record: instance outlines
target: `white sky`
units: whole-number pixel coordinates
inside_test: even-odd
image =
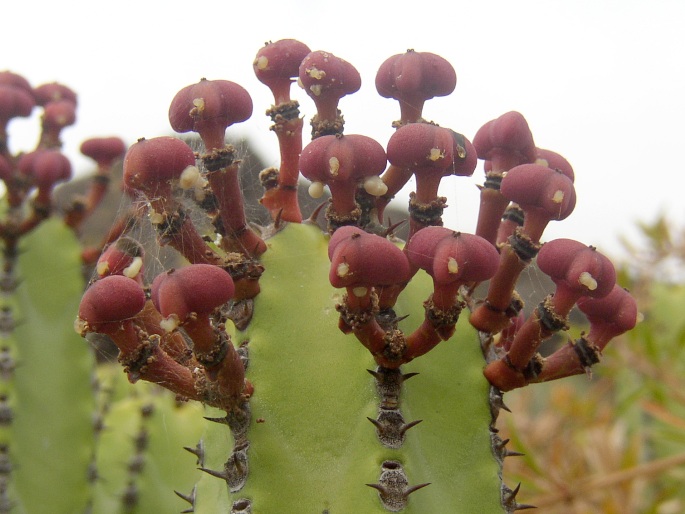
[[[373,87],[376,69],[385,58],[411,48],[440,54],[453,64],[459,77],[455,94],[428,102],[423,116],[471,137],[483,123],[513,109],[525,115],[538,146],[562,153],[575,167],[578,207],[567,221],[552,224],[544,238],[571,237],[615,255],[619,253],[618,234],[634,236],[636,220],[652,220],[662,211],[680,225],[685,224],[683,201],[685,166],[679,159],[685,146],[685,3],[681,0],[538,0],[406,1],[348,0],[344,2],[251,0],[115,1],[3,1],[0,67],[22,74],[35,86],[57,80],[75,89],[79,95],[78,123],[64,132],[65,152],[72,158],[77,173],[91,169],[91,163],[77,153],[81,141],[92,136],[118,135],[131,144],[138,138],[171,133],[167,119],[168,104],[177,90],[202,78],[234,80],[249,89],[256,110],[250,121],[230,129],[232,134],[252,137],[269,164],[278,164],[276,137],[267,130],[271,121],[261,113],[273,102],[269,90],[255,79],[251,66],[255,53],[268,40],[296,37],[312,48],[330,51],[354,64],[362,75],[362,89],[341,101],[347,133],[361,133],[376,138],[384,147],[392,131],[389,124],[400,115],[396,101],[380,98]],[[474,231],[478,196],[474,184],[483,182],[481,164],[472,179],[454,178],[447,181],[442,191],[450,200],[446,218],[450,227],[468,232]],[[10,126],[12,149],[30,149],[37,137],[35,120],[18,120]],[[314,112],[313,103],[300,90],[294,91],[308,120]]]

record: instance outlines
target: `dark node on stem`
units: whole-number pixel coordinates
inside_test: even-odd
[[[509,239],[509,243],[516,254],[522,262],[529,262],[537,255],[542,245],[533,241],[519,228],[517,228],[514,233]]]
[[[325,216],[328,222],[328,231],[332,234],[339,228],[343,226],[358,226],[361,218],[362,212],[360,207],[358,206],[348,214],[341,214],[336,212],[331,202],[326,209]]]
[[[430,484],[426,483],[413,486],[409,486],[406,474],[400,462],[387,460],[383,462],[381,466],[381,474],[377,484],[366,484],[367,486],[377,490],[381,501],[384,507],[391,512],[398,512],[407,507],[409,495],[418,490]]]
[[[154,225],[159,237],[159,244],[163,246],[168,244],[176,238],[181,232],[181,228],[187,217],[187,213],[180,206],[173,214],[163,213],[163,220],[159,223]]]
[[[429,203],[420,203],[416,201],[416,193],[410,193],[409,210],[410,217],[419,224],[426,226],[442,226],[442,215],[446,206],[447,208],[447,201],[446,197],[439,197]]]
[[[502,221],[511,221],[515,223],[520,226],[524,223],[524,213],[522,209],[518,206],[510,205],[505,211],[502,217]]]
[[[259,173],[259,178],[261,186],[266,190],[274,189],[274,188],[278,187],[279,181],[279,171],[276,167],[271,167],[263,170]]]
[[[16,363],[12,355],[9,347],[3,346],[5,347],[0,348],[0,378],[6,381],[11,379],[14,373],[16,367]],[[0,328],[0,335],[2,331]]]
[[[483,186],[483,188],[493,189],[494,190],[499,191],[501,186],[502,179],[503,177],[501,173],[487,173]]]
[[[220,149],[213,149],[208,153],[202,155],[201,158],[205,167],[208,172],[215,172],[228,167],[234,164],[238,164],[241,162],[235,159],[235,149],[232,145],[228,145]]]
[[[595,364],[600,363],[600,350],[590,341],[583,337],[582,337],[574,341],[573,348],[578,357],[580,363],[582,367],[588,369]]]
[[[569,330],[568,320],[566,317],[563,317],[554,312],[554,307],[552,301],[552,296],[550,295],[545,298],[537,307],[537,314],[541,325],[551,334],[563,330]]]
[[[344,118],[341,114],[340,110],[338,108],[336,119],[334,120],[321,120],[320,122],[318,115],[313,116],[310,122],[312,128],[311,135],[311,139],[313,140],[326,135],[338,135],[344,133]]]
[[[291,101],[274,106],[268,109],[265,114],[270,117],[274,124],[269,129],[277,132],[283,129],[283,125],[289,121],[298,119],[300,115],[299,104],[298,100],[291,100]]]
[[[544,362],[544,360],[540,354],[537,352],[522,371],[523,375],[528,382],[535,381],[542,370]]]

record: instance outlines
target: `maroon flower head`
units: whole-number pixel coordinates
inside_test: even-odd
[[[525,214],[523,228],[524,233],[535,242],[539,241],[546,225],[552,220],[562,220],[569,216],[575,207],[576,195],[573,183],[566,175],[538,164],[525,164],[512,168],[501,181],[501,194],[508,199],[518,204]]]
[[[231,276],[223,269],[216,266],[204,264],[194,264],[160,274],[153,281],[151,291],[151,298],[155,306],[163,316],[176,315],[181,323],[192,314],[207,315],[232,298],[234,293],[234,285]]]
[[[59,151],[54,149],[40,149],[22,156],[17,165],[19,171],[23,174],[31,179],[33,185],[42,191],[47,192],[51,190],[57,182],[67,180],[71,177],[72,171],[71,163],[67,157]]]
[[[317,138],[307,145],[303,150],[299,162],[300,170],[303,176],[314,183],[328,185],[332,195],[333,209],[337,214],[349,214],[357,208],[355,201],[355,194],[358,186],[363,180],[368,179],[374,180],[385,168],[387,162],[384,149],[378,142],[366,136],[353,134],[341,136],[328,135]]]
[[[385,286],[393,286],[406,283],[411,277],[411,273],[409,263],[404,253],[394,244],[383,237],[365,232],[357,227],[342,226],[331,237],[328,253],[331,264],[329,275],[329,280],[332,286],[338,288],[346,288],[348,294],[347,305],[362,309],[370,308],[370,295],[374,287],[379,292]]]
[[[80,304],[78,314],[79,319],[87,324],[88,331],[110,333],[119,330],[118,325],[125,321],[130,320],[134,317],[143,309],[145,302],[145,294],[140,284],[133,279],[120,275],[111,275],[96,281],[86,290]]]
[[[85,141],[81,145],[80,150],[82,154],[94,160],[100,169],[110,168],[115,161],[123,157],[126,152],[126,146],[122,139],[118,137],[99,137],[97,138],[91,138]]]
[[[536,149],[532,134],[524,117],[519,112],[511,111],[494,120],[489,121],[479,129],[473,139],[473,143],[478,153],[479,158],[491,162],[490,166],[493,172],[502,172],[520,164],[535,162],[536,156]]]
[[[343,97],[358,91],[361,86],[361,78],[359,73],[353,65],[329,52],[321,51],[312,51],[302,61],[299,67],[299,81],[304,90],[312,98],[317,108],[319,120],[336,120],[338,102]]]
[[[33,89],[33,93],[36,100],[37,105],[44,106],[51,102],[66,100],[72,102],[75,106],[77,103],[77,96],[75,92],[67,86],[55,82],[44,84]]]
[[[416,52],[410,49],[405,53],[392,56],[382,63],[376,75],[375,84],[378,92],[382,97],[395,99],[400,102],[401,118],[402,123],[409,123],[418,121],[421,117],[424,102],[436,96],[446,96],[453,92],[457,81],[455,70],[447,60],[435,54],[427,52]]]
[[[449,129],[425,123],[412,123],[401,127],[392,135],[388,143],[387,151],[389,162],[395,166],[412,169],[416,177],[417,185],[416,197],[419,202],[428,203],[437,197],[439,182],[442,177],[451,175],[466,176],[472,175],[477,162],[477,156],[473,145],[463,136]]]
[[[128,149],[123,163],[124,183],[127,188],[142,192],[149,198],[170,195],[171,188],[170,183],[173,179],[178,179],[187,167],[195,165],[195,155],[191,148],[184,142],[175,138],[166,136],[149,139],[142,138]]]
[[[249,93],[241,86],[233,82],[225,80],[208,80],[203,78],[199,83],[185,87],[178,92],[171,103],[169,111],[169,120],[172,127],[176,132],[182,133],[193,131],[199,134],[208,150],[222,148],[225,143],[225,131],[230,125],[247,120],[252,114],[253,104]]]
[[[27,79],[20,75],[15,73],[8,70],[0,72],[0,86],[9,86],[18,88],[24,90],[29,93],[33,93],[33,89]]]
[[[284,39],[274,42],[268,42],[258,52],[253,62],[253,69],[258,80],[270,88],[274,95],[275,105],[290,101],[290,87],[294,79],[298,78],[300,64],[311,51],[308,46],[294,39]]]
[[[554,281],[557,287],[553,300],[556,312],[565,315],[581,297],[603,298],[611,292],[616,282],[616,273],[613,265],[609,259],[592,247],[570,239],[557,239],[544,244],[537,257],[537,266]]]
[[[44,130],[50,131],[58,133],[63,128],[74,124],[76,120],[76,104],[70,100],[57,100],[45,103],[42,119],[42,123]]]
[[[539,164],[559,172],[568,177],[573,182],[575,177],[573,169],[570,163],[561,155],[553,151],[540,148],[537,148],[537,151],[535,164]]]
[[[618,285],[615,285],[609,294],[603,298],[583,297],[577,301],[578,308],[584,313],[590,324],[590,331],[587,335],[587,339],[597,346],[600,352],[611,339],[630,330],[635,326],[638,316],[637,303],[630,293]]]
[[[419,230],[407,243],[406,254],[413,267],[424,269],[434,280],[434,292],[433,299],[438,307],[446,308],[453,304],[459,288],[464,284],[488,280],[496,273],[499,262],[499,253],[489,242],[478,236],[454,231],[440,226],[430,226]]]
[[[17,117],[26,117],[30,115],[35,105],[35,100],[30,91],[28,91],[22,88],[0,83],[0,126],[5,126],[10,119]]]

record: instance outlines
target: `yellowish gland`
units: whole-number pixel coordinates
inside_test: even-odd
[[[254,62],[255,67],[259,70],[263,70],[267,69],[268,65],[268,59],[264,56],[259,56]]]
[[[387,192],[388,188],[387,186],[379,176],[374,175],[367,177],[364,181],[363,186],[366,192],[373,196],[382,196]]]
[[[332,176],[337,176],[340,168],[340,164],[338,158],[336,157],[331,157],[329,160],[329,171]]]
[[[201,175],[199,169],[193,165],[189,165],[184,169],[179,178],[179,185],[183,190],[188,190],[195,187],[196,183],[201,180]]]
[[[343,262],[338,265],[336,269],[336,273],[338,277],[343,278],[348,275],[349,271],[349,266],[347,263]]]
[[[360,286],[358,287],[353,287],[352,291],[355,297],[361,298],[367,295],[368,293],[368,289],[367,287]]]
[[[555,203],[559,204],[563,202],[564,196],[564,192],[561,190],[557,190],[552,197],[552,201]]]
[[[316,96],[320,96],[320,95],[322,91],[322,85],[320,84],[315,84],[310,86],[310,91]]]
[[[108,274],[110,269],[109,264],[107,261],[102,261],[97,264],[96,269],[98,276],[103,277],[107,274]]]
[[[451,256],[448,260],[447,266],[448,268],[448,272],[451,274],[455,274],[459,272],[459,266],[456,260],[452,257]]]
[[[316,199],[322,197],[324,192],[324,183],[316,181],[311,183],[308,189],[308,192],[311,197]]]
[[[83,337],[88,333],[89,329],[88,323],[84,320],[81,318],[77,316],[74,322],[74,329],[76,333],[82,337]]]
[[[180,325],[180,321],[177,315],[173,314],[168,317],[160,321],[159,326],[168,333],[172,332]]]
[[[196,109],[198,114],[202,114],[204,110],[205,106],[205,102],[203,98],[195,98],[192,102]]]
[[[136,256],[132,261],[130,265],[123,269],[122,274],[127,277],[133,279],[138,276],[141,270],[143,265],[143,261],[140,256]]]
[[[429,160],[434,161],[434,162],[439,160],[440,159],[444,158],[445,154],[438,148],[432,148],[430,151],[428,158]]]
[[[596,289],[598,285],[596,279],[588,272],[582,272],[579,277],[578,282],[589,290],[592,291]]]
[[[164,222],[164,215],[153,210],[151,210],[149,216],[151,224],[156,225],[158,225]]]

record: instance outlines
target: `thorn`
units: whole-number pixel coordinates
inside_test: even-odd
[[[307,221],[308,222],[315,225],[318,225],[317,219],[321,211],[325,205],[329,203],[328,199],[324,202],[323,202],[317,206],[310,216]]]
[[[382,375],[376,371],[375,370],[367,369],[366,371],[372,375],[376,380],[380,380],[382,379]]]
[[[368,417],[366,418],[375,426],[377,430],[382,430],[383,426],[380,422],[375,419]]]
[[[221,479],[225,481],[228,480],[228,476],[225,470],[223,471],[217,471],[202,467],[198,467],[199,470],[209,474],[210,475]]]
[[[382,494],[387,494],[387,492],[385,488],[379,484],[367,483],[368,484],[364,484],[367,486],[377,490],[378,491]]]
[[[226,416],[224,417],[204,417],[205,420],[216,423],[228,425],[228,420]]]
[[[400,430],[400,434],[403,435],[407,432],[406,431],[422,422],[424,420],[419,419],[403,425],[402,426]]]
[[[394,224],[390,224],[387,229],[383,235],[383,236],[387,238],[387,237],[394,236],[395,232],[395,229],[404,224],[408,220],[404,219]],[[387,222],[391,223],[391,221],[389,217]]]
[[[404,492],[406,497],[407,496],[420,489],[425,487],[429,485],[431,485],[431,483],[425,483],[407,488]]]
[[[505,508],[506,512],[513,512],[519,510],[525,510],[534,508],[538,508],[536,506],[525,504],[520,504],[516,502],[516,497],[520,490],[521,484],[519,483],[514,490],[512,490],[502,483],[502,490],[501,494],[502,502],[502,506]]]
[[[202,438],[194,448],[190,447],[184,447],[185,450],[197,457],[196,465],[200,466],[200,467],[204,466],[204,454],[205,456],[204,448],[204,444]]]
[[[194,505],[195,499],[196,488],[194,487],[190,494],[186,495],[178,491],[174,490],[174,493],[179,497],[192,505]]]
[[[279,230],[281,227],[283,209],[282,207],[278,212],[275,218],[273,223],[274,227],[275,230]]]
[[[417,372],[411,372],[402,375],[402,380],[405,381],[415,376],[419,375],[419,373]]]
[[[408,318],[409,316],[409,314],[402,316],[396,318],[395,321],[397,323],[398,323]]]

